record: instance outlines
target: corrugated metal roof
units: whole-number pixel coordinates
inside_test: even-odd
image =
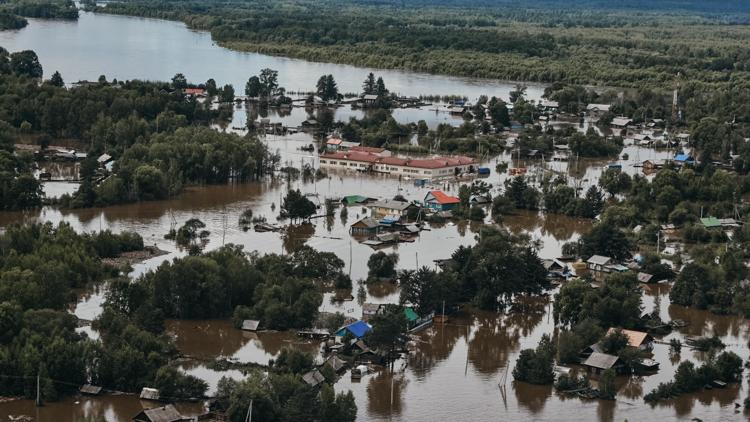
[[[616,356],[597,352],[593,352],[586,360],[582,365],[602,369],[611,369],[616,363],[620,359]]]

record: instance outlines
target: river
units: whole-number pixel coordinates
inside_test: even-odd
[[[527,312],[502,315],[468,311],[452,319],[449,325],[431,327],[421,333],[416,352],[397,364],[393,378],[386,372],[371,374],[354,383],[344,374],[335,389],[354,391],[361,421],[508,420],[677,420],[697,417],[706,420],[742,420],[733,406],[747,395],[745,383],[690,395],[653,407],[643,403],[642,395],[671,378],[679,361],[669,358],[667,346],[656,344],[653,358],[662,364],[658,374],[642,377],[619,377],[617,401],[566,399],[555,394],[551,388],[514,383],[509,373],[521,349],[535,346],[542,334],[554,332],[549,296],[532,301]],[[494,95],[506,98],[514,83],[367,69],[231,51],[214,45],[208,34],[189,30],[183,24],[158,20],[82,13],[79,22],[30,20],[28,28],[0,33],[0,46],[12,51],[35,49],[48,75],[59,69],[66,81],[95,80],[101,73],[112,79],[168,79],[180,71],[192,81],[215,80],[242,88],[248,77],[266,66],[278,70],[281,84],[292,90],[311,90],[320,74],[333,74],[342,92],[355,92],[369,70],[383,76],[390,89],[405,95],[427,94]],[[169,254],[134,265],[133,278],[185,253],[163,237],[170,228],[196,216],[206,223],[211,233],[208,250],[229,242],[243,245],[247,251],[286,253],[303,244],[340,255],[356,284],[366,276],[366,262],[373,249],[350,239],[348,226],[365,214],[362,209],[350,208],[348,217],[322,218],[290,230],[285,235],[240,230],[238,216],[247,208],[274,221],[286,184],[279,179],[254,183],[189,188],[181,195],[170,200],[73,211],[46,208],[33,213],[0,213],[0,227],[23,221],[68,222],[79,231],[133,230]],[[224,320],[204,321],[169,321],[167,328],[181,352],[196,359],[182,364],[183,369],[206,380],[213,390],[220,376],[242,377],[238,371],[218,372],[204,367],[202,360],[223,357],[264,364],[286,346],[317,351],[318,343],[298,340],[292,333],[243,333]],[[662,319],[683,319],[690,324],[663,339],[718,334],[731,350],[747,360],[748,322],[740,317],[714,315],[668,304],[668,286],[653,286],[643,293],[645,312],[658,305]],[[87,417],[101,417],[108,421],[127,421],[145,405],[133,396],[107,396],[94,399],[71,398],[36,409],[29,400],[0,404],[0,421],[19,414],[32,415],[36,420],[71,422]],[[357,194],[379,197],[403,196],[421,201],[428,188],[417,188],[409,181],[390,177],[335,172],[318,182],[293,181],[293,186],[322,199]],[[415,268],[449,256],[457,246],[473,244],[479,227],[476,223],[448,223],[423,231],[416,241],[388,248],[399,253],[399,268]],[[540,243],[539,253],[544,259],[559,256],[563,243],[576,239],[592,225],[590,221],[533,213],[521,213],[506,218],[503,225],[515,233],[524,233]],[[487,181],[498,188],[508,176],[494,172],[495,163],[506,162],[528,166],[533,176],[552,170],[586,187],[595,183],[608,161],[588,160],[549,163],[541,160],[519,160],[504,153],[483,162],[494,171]],[[299,151],[299,147],[315,142],[310,135],[302,133],[286,136],[267,136],[264,141],[290,164],[316,163],[316,154]],[[87,320],[100,313],[106,286],[83,292],[71,311]],[[458,124],[462,121],[430,108],[394,112],[400,123],[425,119],[431,127],[442,122]],[[616,160],[631,175],[640,171],[632,165],[647,158],[665,158],[672,153],[628,145],[624,151],[629,158]],[[339,311],[350,316],[362,315],[359,301],[334,301],[334,292],[327,292],[321,311]],[[395,302],[398,298],[398,288],[388,284],[367,286],[367,302]],[[272,120],[295,124],[307,114],[297,107],[288,115],[271,114]],[[44,184],[50,197],[72,190],[73,184]],[[680,358],[701,362],[707,357],[684,348]],[[545,87],[531,84],[528,96],[537,100]],[[244,126],[245,110],[239,109],[231,126]],[[336,118],[341,121],[359,112],[339,108]],[[199,414],[200,406],[182,405],[184,414]],[[436,186],[456,194],[458,184]],[[70,174],[70,169],[60,168],[57,173]]]

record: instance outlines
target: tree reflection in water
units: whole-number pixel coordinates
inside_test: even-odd
[[[552,396],[553,386],[551,385],[534,385],[522,382],[513,381],[512,385],[518,404],[523,407],[528,409],[531,413],[536,414],[542,411],[547,401]]]
[[[367,387],[368,405],[368,414],[384,417],[392,417],[400,415],[403,409],[403,397],[408,381],[402,372],[396,372],[391,374],[390,370],[384,370],[374,376],[369,378]],[[394,365],[398,368],[398,362]]]
[[[289,225],[285,231],[283,231],[281,237],[284,250],[288,253],[292,253],[300,249],[315,233],[315,226],[309,222],[297,225]]]

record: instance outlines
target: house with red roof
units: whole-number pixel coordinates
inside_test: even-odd
[[[459,198],[449,195],[439,190],[434,190],[429,192],[428,192],[424,199],[424,203],[427,208],[437,211],[447,211],[452,210],[456,208],[460,202]]]

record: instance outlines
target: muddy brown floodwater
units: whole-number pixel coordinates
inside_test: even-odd
[[[747,395],[745,383],[685,396],[653,407],[644,403],[642,396],[657,385],[671,379],[680,360],[670,358],[667,346],[656,344],[653,357],[662,365],[657,374],[643,377],[619,377],[617,401],[582,400],[560,397],[549,387],[515,383],[510,374],[519,350],[535,346],[542,334],[554,332],[550,296],[530,300],[523,313],[497,314],[466,310],[444,326],[432,326],[420,333],[416,351],[395,364],[395,372],[379,371],[353,383],[345,374],[336,385],[337,391],[353,390],[360,421],[401,421],[650,420],[743,420],[745,415],[735,412],[734,403],[741,403]],[[209,34],[187,30],[182,23],[83,13],[78,22],[43,21],[31,19],[27,29],[0,32],[0,45],[11,51],[34,49],[48,72],[60,70],[66,80],[95,79],[104,72],[109,78],[165,80],[182,71],[192,82],[214,78],[219,82],[242,86],[247,77],[265,66],[279,70],[281,84],[292,90],[311,90],[320,74],[334,74],[342,91],[357,91],[368,69],[228,51],[212,45]],[[248,208],[274,222],[286,185],[281,179],[262,182],[191,188],[171,200],[65,212],[51,207],[29,213],[0,213],[0,227],[27,221],[69,222],[77,231],[134,230],[168,254],[132,266],[134,279],[165,261],[185,254],[162,236],[190,218],[200,218],[211,232],[208,250],[228,242],[243,245],[248,252],[286,253],[303,244],[339,255],[356,284],[366,276],[366,261],[374,250],[349,238],[348,227],[367,213],[361,208],[350,208],[348,217],[319,218],[282,233],[242,232],[237,217]],[[168,321],[167,330],[186,359],[179,361],[182,369],[207,381],[212,393],[222,375],[242,379],[242,372],[209,370],[205,362],[217,357],[265,364],[287,346],[317,352],[319,343],[302,341],[290,332],[245,333],[232,327],[229,320],[201,320],[197,321]],[[647,159],[669,158],[676,152],[627,145],[623,152],[628,159],[553,161],[519,159],[509,152],[483,160],[493,173],[485,180],[495,186],[494,195],[508,176],[494,172],[497,162],[529,167],[529,176],[537,179],[549,171],[568,178],[570,184],[586,189],[597,181],[605,165],[615,162],[631,175],[641,172],[635,165]],[[23,414],[45,422],[73,422],[88,418],[127,422],[148,403],[129,395],[94,398],[72,397],[37,408],[28,399],[0,404],[0,422]],[[689,325],[661,339],[715,334],[743,359],[748,359],[748,321],[738,317],[716,315],[668,304],[668,286],[653,286],[644,291],[644,312],[657,306],[663,319],[684,319]],[[411,180],[374,175],[331,173],[330,177],[310,184],[299,180],[292,183],[321,205],[328,198],[357,194],[387,198],[399,194],[420,201],[430,187],[416,188]],[[506,98],[514,83],[377,70],[392,91],[407,95],[432,94],[464,94],[472,101],[482,94]],[[480,224],[450,223],[432,226],[413,243],[403,243],[385,250],[399,253],[399,269],[415,268],[449,256],[458,246],[474,244]],[[558,256],[564,243],[578,238],[590,228],[591,221],[521,212],[503,219],[503,225],[514,233],[524,233],[539,243],[539,255],[545,259]],[[263,141],[289,165],[317,164],[317,152],[303,152],[299,148],[316,142],[309,134],[299,133],[287,136],[266,136]],[[294,127],[307,118],[308,110],[294,107],[290,112],[247,110],[240,106],[222,131],[245,126],[247,119],[267,118]],[[425,120],[432,129],[442,122],[458,126],[464,121],[446,112],[443,105],[437,104],[415,109],[394,109],[393,118],[402,123]],[[71,311],[83,319],[94,319],[101,311],[107,284],[82,291]],[[398,288],[387,283],[368,286],[366,301],[382,303],[398,301]],[[332,301],[333,293],[326,293],[321,311],[337,311],[356,318],[362,314],[358,301]],[[76,190],[75,182],[44,182],[45,193],[53,198]],[[76,166],[52,164],[43,166],[55,179],[76,178]],[[364,116],[364,112],[343,107],[335,110],[335,120]],[[706,356],[683,347],[680,359],[702,362]],[[177,404],[186,416],[201,413],[201,404]],[[545,86],[529,85],[528,98],[538,100]],[[456,194],[458,183],[436,183],[434,187]],[[84,326],[81,330],[96,339],[98,333]],[[584,132],[590,124],[572,124]]]
[[[336,384],[337,391],[353,390],[362,421],[394,420],[404,421],[475,420],[629,420],[678,419],[696,417],[706,420],[735,420],[744,416],[735,412],[733,403],[745,400],[744,384],[691,395],[653,407],[645,404],[641,397],[657,385],[672,378],[678,362],[670,359],[666,346],[656,345],[653,356],[662,365],[657,375],[619,379],[618,401],[588,401],[560,397],[550,388],[512,382],[511,370],[520,349],[534,347],[542,334],[554,332],[549,297],[535,300],[524,313],[504,315],[468,311],[445,326],[434,326],[424,331],[415,353],[397,363],[394,375],[382,370],[353,383],[346,375]],[[73,211],[46,208],[33,213],[0,213],[0,226],[26,221],[67,222],[79,231],[132,230],[142,235],[147,244],[153,244],[169,253],[135,265],[131,277],[136,277],[168,260],[185,254],[163,236],[172,228],[195,216],[205,222],[211,233],[208,250],[228,242],[243,245],[247,251],[266,253],[286,253],[303,244],[339,255],[356,284],[367,275],[366,262],[374,250],[350,238],[347,228],[368,213],[360,207],[350,207],[348,217],[341,219],[338,209],[334,217],[312,219],[311,223],[291,228],[285,233],[242,231],[238,224],[239,215],[248,208],[274,222],[281,198],[288,187],[283,179],[262,182],[189,188],[181,195],[170,200]],[[241,380],[241,371],[218,371],[208,368],[206,362],[217,357],[265,364],[287,346],[317,353],[319,343],[302,341],[290,332],[245,333],[232,327],[229,320],[171,321],[166,326],[182,354],[191,358],[181,361],[180,368],[207,381],[212,393],[222,375]],[[682,338],[686,335],[717,335],[743,358],[747,358],[747,322],[740,318],[714,315],[669,305],[667,286],[649,288],[643,295],[646,311],[658,303],[662,318],[681,318],[691,325],[664,338]],[[101,416],[110,421],[126,421],[145,405],[133,396],[107,396],[95,399],[70,398],[37,410],[29,400],[0,404],[0,421],[4,416],[39,413],[39,420],[70,422],[85,416]],[[341,172],[315,182],[292,181],[292,188],[299,188],[320,204],[327,198],[356,194],[388,198],[398,194],[419,201],[432,186],[418,188],[409,180],[386,176]],[[402,243],[385,250],[399,253],[399,269],[434,265],[433,260],[448,257],[458,246],[474,244],[481,224],[464,222],[434,225],[413,243]],[[504,219],[503,225],[513,232],[526,234],[538,243],[541,258],[559,257],[563,243],[576,239],[591,227],[591,221],[524,211]],[[484,161],[494,171],[486,181],[499,188],[508,176],[494,172],[495,163],[512,161],[514,166],[529,166],[530,177],[539,177],[552,170],[584,188],[596,183],[608,160],[585,160],[565,162],[545,162],[541,160],[518,160],[506,153]],[[303,133],[282,137],[266,137],[269,147],[280,152],[283,160],[298,165],[304,162],[316,164],[316,155],[297,150],[314,139]],[[72,312],[84,319],[94,319],[101,311],[107,284],[82,292]],[[628,173],[637,174],[636,160],[667,157],[671,152],[629,146],[625,148],[629,160],[616,159]],[[386,283],[367,286],[367,302],[385,303],[398,301],[398,287]],[[333,293],[326,293],[321,310],[359,317],[362,309],[358,301],[332,301]],[[684,348],[681,358],[699,362],[707,358]],[[459,183],[436,183],[434,187],[456,194]],[[89,328],[81,328],[93,338],[98,335]],[[199,412],[200,408],[188,406],[185,412]]]

